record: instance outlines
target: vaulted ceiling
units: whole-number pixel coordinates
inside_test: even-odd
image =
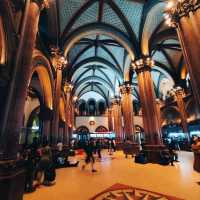
[[[40,24],[40,35],[43,40],[46,47],[50,49],[50,44],[59,46],[64,52],[69,64],[67,68],[63,70],[64,79],[72,82],[74,85],[73,93],[80,97],[92,91],[98,93],[103,98],[107,100],[115,95],[119,95],[119,91],[118,86],[125,81],[131,81],[133,85],[133,96],[135,101],[139,101],[139,94],[136,74],[130,70],[130,66],[131,60],[138,59],[144,55],[151,56],[155,62],[152,72],[156,95],[159,97],[163,96],[173,85],[178,83],[180,79],[184,79],[187,73],[184,66],[184,62],[180,46],[175,31],[167,26],[164,21],[163,14],[167,1],[165,0],[70,0],[50,0],[50,8],[43,12]]]

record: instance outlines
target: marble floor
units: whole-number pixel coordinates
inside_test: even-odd
[[[139,188],[170,195],[189,200],[200,200],[200,185],[197,183],[200,182],[200,173],[195,172],[192,167],[193,161],[193,154],[190,152],[179,152],[179,163],[175,163],[175,166],[163,166],[156,164],[149,164],[143,165],[134,163],[131,157],[127,159],[124,156],[122,152],[119,151],[110,157],[105,150],[103,153],[103,158],[101,162],[97,161],[96,164],[97,173],[92,173],[89,166],[83,172],[80,167],[83,163],[83,157],[79,157],[80,161],[79,167],[75,168],[65,168],[57,170],[56,184],[49,187],[42,186],[33,193],[24,195],[24,200],[87,200],[96,194],[104,190],[117,183],[128,185]]]

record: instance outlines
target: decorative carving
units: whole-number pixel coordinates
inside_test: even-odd
[[[172,27],[176,27],[178,22],[179,22],[180,18],[181,18],[185,16],[189,16],[190,11],[191,12],[195,12],[200,6],[200,0],[179,0],[181,1],[173,2],[169,2],[167,5],[164,16],[168,25]]]
[[[43,10],[45,8],[49,8],[49,0],[33,0],[31,1],[37,3],[41,10]]]
[[[121,98],[119,96],[115,96],[111,101],[113,105],[117,105],[121,103]]]
[[[154,65],[154,61],[149,57],[146,57],[142,58],[131,63],[133,70],[137,71],[135,72],[138,73],[145,71],[151,71],[151,67]]]
[[[121,94],[126,94],[126,93],[130,94],[132,90],[132,87],[130,83],[128,82],[124,82],[124,84],[120,86],[120,90]]]
[[[51,48],[52,58],[52,63],[55,69],[57,70],[61,70],[67,65],[67,61],[64,56],[63,56],[61,51],[57,48]]]
[[[70,93],[72,91],[73,87],[73,85],[71,83],[67,82],[65,82],[64,85],[64,92],[66,93]]]

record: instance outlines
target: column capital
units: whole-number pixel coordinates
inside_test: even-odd
[[[33,0],[31,1],[37,3],[37,4],[40,8],[42,10],[45,8],[49,8],[49,0]]]
[[[146,71],[151,71],[151,68],[154,64],[154,62],[152,58],[148,57],[145,57],[141,58],[132,62],[131,65],[134,71],[135,69],[136,73],[140,73]]]
[[[57,48],[53,48],[55,47],[51,48],[52,60],[52,64],[56,70],[61,70],[66,66],[68,62],[67,61],[60,50]]]
[[[119,105],[121,103],[121,99],[120,96],[115,96],[115,97],[111,99],[112,106],[113,105]]]
[[[72,96],[72,102],[75,106],[78,102],[78,96]]]
[[[71,93],[72,89],[73,89],[73,85],[69,82],[65,82],[64,85],[64,87],[63,88],[65,93]]]
[[[119,86],[121,94],[126,94],[126,93],[130,94],[132,90],[132,85],[128,82],[124,82],[123,84]]]
[[[190,11],[191,12],[195,12],[199,7],[200,9],[200,1],[198,0],[180,0],[178,1],[169,1],[167,5],[165,10],[164,17],[166,19],[166,23],[170,26],[172,27],[176,27],[180,19],[181,18],[185,16],[189,16]]]
[[[170,96],[174,98],[176,101],[179,96],[179,98],[182,97],[182,99],[185,95],[184,89],[179,86],[178,86],[174,88],[169,91]]]
[[[185,95],[184,89],[179,86],[175,88],[174,88],[176,96],[177,95],[181,95],[183,98]]]

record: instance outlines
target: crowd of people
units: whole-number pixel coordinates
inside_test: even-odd
[[[79,163],[75,155],[75,150],[80,148],[84,150],[85,154],[84,164],[82,165],[82,169],[85,169],[86,165],[90,164],[92,173],[98,171],[94,167],[96,157],[101,161],[102,155],[101,153],[103,148],[108,148],[108,154],[111,156],[116,149],[115,139],[110,139],[106,140],[100,139],[95,140],[93,139],[82,141],[81,146],[77,146],[78,142],[72,141],[70,146],[66,148],[61,141],[58,141],[56,146],[52,147],[49,144],[47,140],[45,140],[42,142],[37,138],[33,138],[32,144],[24,146],[22,150],[18,154],[18,159],[23,160],[25,164],[26,168],[25,187],[25,192],[31,192],[35,191],[38,187],[42,185],[49,186],[55,184],[56,172],[56,168],[67,167],[77,167]]]
[[[95,167],[95,159],[101,161],[102,157],[102,149],[107,149],[108,155],[112,155],[116,150],[116,143],[114,139],[96,139],[90,138],[89,140],[85,140],[81,142],[71,141],[71,146],[66,149],[61,141],[57,141],[57,146],[52,148],[46,140],[41,144],[37,138],[34,138],[32,144],[25,147],[18,155],[18,159],[23,159],[25,163],[26,169],[25,191],[30,192],[34,191],[37,187],[41,185],[50,186],[55,183],[56,173],[56,168],[65,167],[78,167],[79,163],[75,156],[75,150],[79,149],[83,149],[85,153],[85,157],[81,169],[84,170],[88,164],[89,165],[92,173],[98,171]],[[178,157],[177,150],[173,143],[168,143],[166,146],[169,148],[160,152],[160,164],[165,165],[171,164],[173,166],[175,162],[179,162]],[[135,162],[142,163],[148,163],[145,153],[142,149],[135,157]],[[196,137],[193,139],[193,143],[191,147],[194,150],[200,150],[200,137]],[[124,144],[130,144],[130,141],[125,141]]]
[[[36,188],[42,184],[48,186],[54,184],[55,176],[56,178],[55,166],[54,164],[52,151],[49,145],[48,141],[45,141],[41,144],[39,143],[37,138],[33,138],[33,144],[25,146],[22,150],[18,155],[18,159],[23,159],[25,163],[26,168],[25,187],[25,192],[31,192],[35,190]]]

